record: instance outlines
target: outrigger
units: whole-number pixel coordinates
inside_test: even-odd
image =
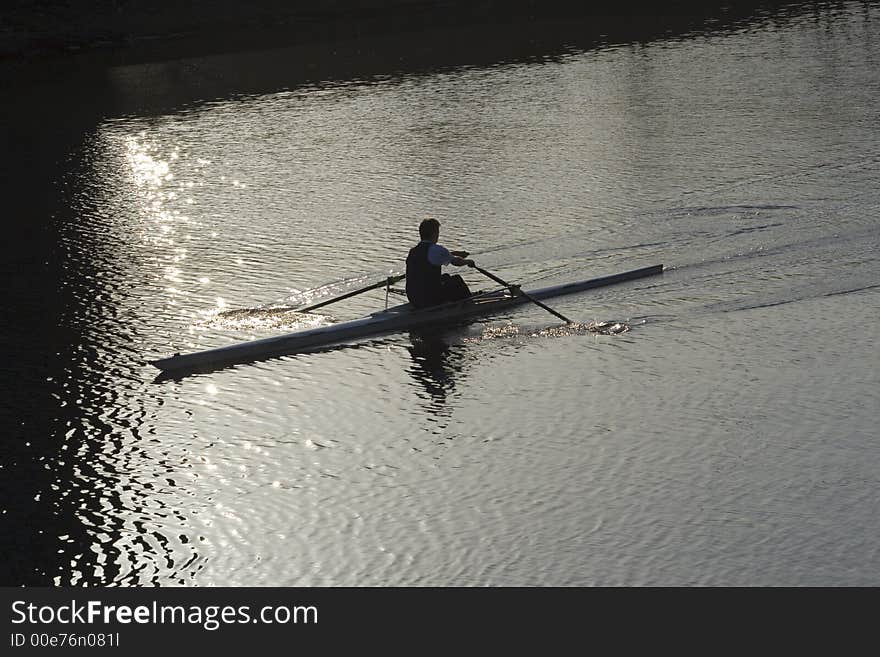
[[[374,313],[364,318],[332,325],[185,354],[178,354],[150,362],[165,374],[183,373],[204,368],[216,368],[318,349],[357,339],[429,326],[447,325],[480,316],[495,314],[519,305],[533,302],[569,323],[568,319],[539,301],[660,274],[664,271],[661,264],[612,275],[576,282],[541,288],[526,292],[477,267],[479,271],[503,285],[505,289],[477,293],[466,299],[426,308],[418,309],[407,303]],[[403,279],[404,275],[398,275],[376,284],[299,310],[305,312],[368,290],[384,287],[390,290],[392,284]]]

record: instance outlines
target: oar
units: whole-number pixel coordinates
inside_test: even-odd
[[[530,295],[523,291],[517,286],[512,285],[493,274],[475,265],[474,266],[475,269],[489,278],[504,286],[513,290],[514,288],[523,296],[540,307],[566,322],[568,324],[573,324],[574,322],[541,302]]]
[[[394,276],[390,276],[385,280],[378,282],[357,290],[302,308],[295,308],[299,312],[309,312],[316,309],[372,290],[396,283],[405,278],[405,274]]]

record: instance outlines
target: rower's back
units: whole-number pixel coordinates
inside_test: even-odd
[[[428,252],[433,243],[424,239],[409,251],[406,261],[406,291],[407,297],[412,305],[419,308],[437,304],[440,300],[441,274],[441,267],[431,264],[428,258]]]

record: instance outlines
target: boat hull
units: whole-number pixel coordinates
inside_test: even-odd
[[[351,340],[424,327],[455,323],[475,317],[491,315],[530,302],[528,298],[505,291],[475,295],[472,299],[416,310],[409,304],[399,305],[358,320],[196,352],[181,354],[149,362],[165,373],[191,371],[204,368],[214,369],[230,365],[249,362],[321,348]],[[530,296],[540,300],[575,293],[659,274],[664,270],[661,264],[614,275],[527,291]]]

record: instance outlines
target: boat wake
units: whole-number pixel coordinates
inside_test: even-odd
[[[302,313],[290,308],[249,308],[247,309],[236,309],[217,312],[201,320],[195,327],[200,330],[248,330],[269,331],[284,330],[289,331],[310,329],[333,323],[333,318],[326,315]]]
[[[615,335],[627,332],[631,329],[631,325],[626,322],[593,322],[589,324],[587,328],[591,332],[607,335]]]
[[[590,333],[604,335],[616,335],[625,333],[631,330],[631,324],[623,321],[609,321],[599,322],[593,321],[586,324],[577,323],[569,325],[555,326],[532,333],[531,335],[535,337],[563,337],[571,335],[580,335]]]
[[[486,340],[518,338],[555,338],[589,334],[600,335],[619,335],[630,331],[634,323],[625,321],[592,321],[588,323],[577,323],[561,325],[538,329],[525,330],[516,324],[510,323],[500,326],[485,327],[481,335],[465,338],[463,342],[481,342]],[[643,320],[637,324],[645,324]]]

